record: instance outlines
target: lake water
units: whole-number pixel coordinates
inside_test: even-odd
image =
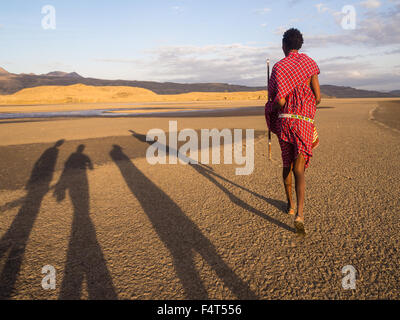
[[[0,113],[0,119],[18,119],[41,118],[60,118],[83,117],[106,117],[110,118],[123,117],[143,117],[147,118],[162,117],[202,117],[215,116],[219,117],[224,116],[237,116],[260,115],[264,114],[264,107],[256,106],[258,107],[246,107],[224,108],[216,108],[189,110],[184,109],[176,111],[160,111],[160,108],[154,108],[154,112],[138,113],[125,112],[130,111],[152,110],[152,108],[112,108],[89,110],[67,111],[43,112],[19,113]],[[187,107],[192,109],[192,107]]]

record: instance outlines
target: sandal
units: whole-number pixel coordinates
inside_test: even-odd
[[[293,208],[287,208],[287,214],[290,214],[288,215],[294,216],[295,214],[295,209]]]
[[[294,223],[295,228],[297,233],[300,234],[304,235],[306,234],[304,225],[304,221],[300,220],[295,220]]]

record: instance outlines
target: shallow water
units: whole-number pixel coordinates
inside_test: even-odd
[[[0,113],[0,119],[15,119],[38,118],[54,118],[77,117],[107,117],[111,118],[120,117],[197,117],[213,115],[214,116],[235,116],[256,115],[263,114],[264,107],[246,107],[224,108],[207,109],[185,110],[185,108],[173,108],[176,109],[181,109],[183,110],[169,112],[167,111],[158,111],[142,113],[129,113],[123,111],[146,110],[151,110],[151,108],[113,108],[89,110],[69,111],[43,112],[19,113]],[[160,110],[160,108],[153,108],[156,110]]]

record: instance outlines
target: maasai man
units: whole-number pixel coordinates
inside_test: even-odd
[[[295,216],[294,224],[298,232],[304,233],[304,220],[305,170],[308,166],[312,154],[313,140],[315,142],[316,131],[313,123],[317,105],[320,103],[321,98],[318,77],[320,72],[316,62],[305,54],[298,52],[304,42],[303,37],[299,30],[293,28],[286,31],[283,36],[282,47],[285,57],[277,63],[273,67],[268,89],[268,99],[265,112],[267,123],[270,130],[278,136],[282,153],[283,167],[283,180],[288,203],[287,207],[288,213]],[[297,211],[296,216],[292,199],[292,172],[294,173],[297,202]]]

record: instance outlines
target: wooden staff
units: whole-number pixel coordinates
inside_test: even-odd
[[[271,135],[271,131],[269,128],[268,133],[268,146],[269,160],[272,160],[272,150]],[[270,61],[271,60],[267,59],[267,88],[268,100],[269,98],[269,91],[268,91],[270,79]]]

